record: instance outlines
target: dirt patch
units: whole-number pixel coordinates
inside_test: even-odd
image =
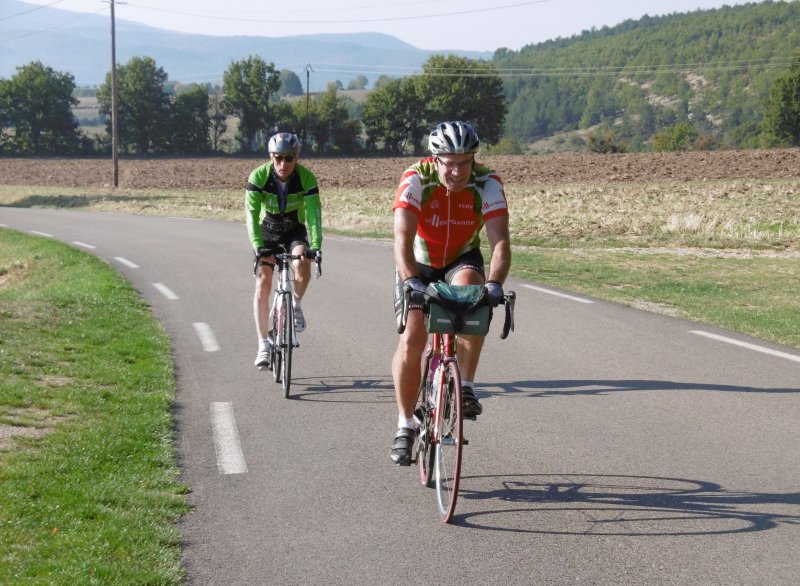
[[[729,179],[800,179],[800,149],[756,150],[701,152],[610,154],[575,154],[477,157],[497,171],[508,184],[611,183],[639,183],[663,181],[709,181]],[[230,190],[243,189],[249,172],[264,161],[263,156],[256,157],[162,158],[124,158],[119,161],[119,187],[132,189],[167,189]],[[113,178],[113,167],[110,159],[47,158],[43,159],[0,158],[0,184],[87,188],[111,187]],[[375,158],[328,158],[308,156],[302,159],[317,175],[321,188],[393,188],[404,169],[415,161],[415,157]]]
[[[35,438],[42,437],[53,430],[49,428],[40,428],[15,426],[4,424],[0,424],[0,450],[2,450],[10,448],[12,444],[12,438],[16,437]]]

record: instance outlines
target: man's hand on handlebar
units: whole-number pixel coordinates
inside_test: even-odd
[[[321,276],[322,272],[321,266],[322,262],[322,253],[320,249],[306,249],[304,253],[304,257],[315,262],[316,263],[315,272],[315,278],[319,278]]]
[[[415,276],[404,279],[404,287],[409,293],[410,301],[417,303],[421,303],[424,299],[424,295],[427,289],[427,287],[420,278]]]
[[[502,286],[499,282],[495,281],[488,281],[485,286],[486,291],[489,298],[493,307],[496,307],[500,304],[504,302],[504,292]]]

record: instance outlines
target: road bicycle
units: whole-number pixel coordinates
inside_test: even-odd
[[[295,330],[293,298],[293,271],[292,262],[305,258],[315,261],[314,278],[321,276],[321,252],[317,250],[307,250],[301,255],[290,254],[281,244],[280,250],[260,248],[258,252],[259,260],[266,257],[274,256],[277,278],[269,313],[270,330],[268,334],[269,353],[270,359],[266,367],[273,373],[274,382],[281,383],[285,399],[290,395],[293,349],[299,347]]]
[[[431,339],[423,355],[421,366],[422,378],[414,413],[418,426],[411,459],[418,464],[420,482],[427,487],[435,486],[440,519],[446,523],[451,520],[456,506],[461,471],[462,447],[468,443],[463,434],[462,396],[461,377],[456,351],[458,335],[485,335],[488,331],[493,309],[483,286],[453,286],[438,282],[430,285],[422,297],[422,307],[427,331],[431,334]],[[513,314],[516,295],[511,291],[504,295],[502,303],[505,309],[505,318],[501,335],[504,340],[514,328]],[[405,286],[401,316],[398,326],[398,334],[405,330],[412,290]]]

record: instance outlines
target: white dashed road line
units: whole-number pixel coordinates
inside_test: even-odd
[[[207,352],[214,352],[220,350],[220,346],[211,328],[207,323],[199,322],[195,322],[193,326],[196,333],[201,342],[203,349]]]
[[[52,238],[53,236],[52,234],[38,231],[32,230],[31,229],[30,233],[35,235]]]
[[[115,260],[124,265],[130,268],[139,268],[139,266],[133,262],[123,257],[114,257]]]
[[[212,402],[211,407],[211,416],[216,456],[218,469],[221,474],[239,474],[248,472],[242,451],[231,402]]]
[[[594,301],[587,299],[554,291],[544,288],[531,285],[522,284],[523,287],[543,293],[559,297],[580,303],[589,304],[593,304]]]
[[[81,247],[92,250],[96,248],[95,246],[85,243],[78,241],[73,241],[73,245],[74,244]]]
[[[177,300],[179,297],[173,292],[165,285],[161,283],[154,283],[153,286],[169,300]]]
[[[800,355],[796,355],[745,342],[711,333],[702,331],[690,331],[690,333],[723,342],[738,346],[754,351],[778,357],[784,359],[800,363]]]

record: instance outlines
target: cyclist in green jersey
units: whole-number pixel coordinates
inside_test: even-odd
[[[263,366],[269,362],[268,330],[269,326],[269,304],[272,285],[274,258],[259,258],[258,251],[262,248],[276,249],[281,244],[294,255],[301,255],[309,248],[320,252],[322,240],[321,206],[317,179],[309,169],[298,163],[301,144],[297,136],[291,133],[278,133],[271,137],[268,143],[269,161],[252,171],[248,179],[245,200],[246,221],[248,233],[256,256],[256,282],[254,300],[254,314],[259,344],[259,348],[255,362],[256,366]],[[302,331],[307,327],[300,303],[310,281],[310,260],[304,258],[293,263],[295,278],[293,299],[296,332]]]

